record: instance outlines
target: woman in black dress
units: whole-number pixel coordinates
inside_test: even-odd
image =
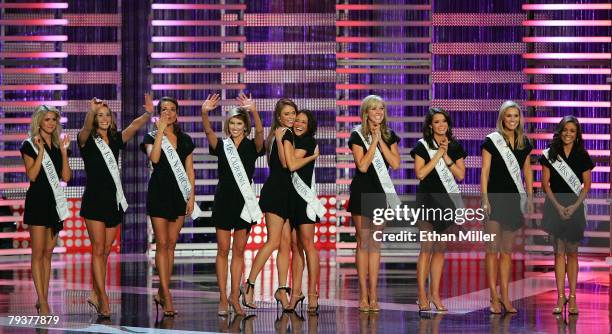
[[[415,175],[420,181],[417,192],[417,208],[422,206],[426,208],[456,209],[435,167],[441,159],[457,181],[463,180],[465,173],[465,165],[464,160],[467,155],[460,143],[452,136],[452,124],[449,114],[441,108],[431,108],[425,118],[423,129],[423,139],[426,143],[418,141],[415,147],[410,153],[415,160]],[[446,307],[442,304],[439,292],[444,261],[445,241],[425,241],[421,240],[421,248],[417,264],[418,300],[419,310],[426,311],[430,310],[430,300],[438,311],[447,311]],[[419,230],[424,231],[443,233],[454,222],[439,220],[419,221]],[[426,289],[427,277],[431,277],[429,295]],[[428,151],[428,147],[436,151],[432,159]],[[458,193],[452,196],[460,196]]]
[[[563,312],[565,305],[569,302],[569,314],[579,314],[576,302],[576,288],[578,272],[578,245],[583,238],[586,222],[584,201],[590,189],[591,183],[591,170],[595,167],[588,153],[583,146],[582,133],[580,125],[576,117],[570,115],[563,118],[556,129],[546,155],[541,156],[539,160],[542,165],[542,186],[546,194],[542,224],[544,230],[550,234],[555,254],[555,273],[558,295],[557,306],[553,309],[553,313],[558,314]],[[578,181],[574,183],[575,189],[569,185],[552,164],[561,161],[568,165]],[[570,291],[569,300],[565,296],[565,278],[566,272]],[[574,192],[582,185],[579,195]],[[572,176],[569,172],[566,176]]]
[[[255,280],[273,251],[278,249],[277,258],[277,267],[279,278],[279,287],[274,294],[274,298],[286,309],[289,301],[287,295],[291,290],[287,285],[291,240],[291,231],[288,220],[292,212],[292,204],[290,193],[292,186],[290,172],[287,168],[283,146],[283,139],[293,135],[291,132],[297,112],[297,106],[292,100],[284,98],[276,102],[273,122],[266,143],[266,147],[270,169],[269,175],[262,188],[259,202],[261,209],[265,214],[267,233],[267,240],[255,257],[248,277],[245,283],[245,292],[242,304],[249,308],[256,308],[253,299]]]
[[[160,278],[158,293],[154,298],[156,305],[162,305],[165,316],[172,316],[176,314],[169,288],[173,267],[175,246],[185,219],[185,215],[190,215],[194,209],[195,193],[195,179],[192,153],[195,146],[190,136],[180,130],[177,117],[178,102],[170,97],[162,97],[157,107],[160,117],[156,124],[157,131],[144,136],[143,147],[153,165],[153,172],[149,180],[147,196],[147,214],[151,217],[156,244],[155,262]],[[180,161],[186,172],[191,189],[187,202],[184,198],[168,159],[161,147],[165,136],[178,155]]]
[[[51,270],[51,261],[53,250],[56,244],[59,231],[63,229],[63,220],[67,218],[67,204],[63,196],[58,197],[63,203],[56,203],[56,198],[43,164],[43,158],[47,155],[52,163],[55,174],[51,179],[60,179],[65,182],[69,182],[72,173],[68,162],[70,138],[67,134],[60,139],[61,130],[60,115],[57,109],[51,106],[42,105],[35,109],[30,126],[29,137],[22,145],[20,150],[25,166],[26,173],[31,185],[26,194],[23,223],[29,226],[29,231],[32,251],[31,258],[31,272],[38,298],[35,307],[40,315],[49,315],[48,293]],[[58,210],[59,206],[63,206],[64,210]],[[59,216],[62,211],[64,217]]]
[[[518,312],[512,305],[509,296],[509,286],[512,263],[512,252],[515,232],[523,226],[523,215],[521,207],[522,198],[527,197],[528,212],[533,212],[533,178],[529,156],[533,147],[524,133],[524,120],[518,104],[512,101],[506,101],[501,105],[496,126],[496,132],[489,135],[481,146],[482,152],[481,186],[482,200],[482,207],[489,216],[488,220],[485,225],[485,234],[495,234],[494,240],[487,243],[485,261],[487,279],[491,295],[490,308],[491,313],[500,313],[502,306],[508,314]],[[508,148],[517,164],[517,168],[513,174],[508,170],[504,159],[491,137],[503,138],[503,149]],[[520,172],[521,168],[524,174],[526,194],[521,195],[515,179],[521,182]],[[497,275],[499,269],[501,298],[497,291]]]
[[[394,170],[400,167],[400,156],[398,148],[399,137],[387,126],[386,106],[382,98],[375,95],[370,95],[363,99],[360,108],[360,114],[362,122],[360,132],[369,143],[369,149],[356,131],[352,131],[349,142],[356,166],[356,171],[350,186],[350,195],[348,209],[355,227],[357,244],[356,251],[356,261],[359,283],[359,310],[363,312],[376,312],[380,311],[377,298],[377,286],[380,263],[380,250],[377,243],[372,238],[374,228],[371,224],[372,212],[373,207],[387,207],[383,199],[381,203],[362,203],[362,194],[370,194],[374,193],[385,194],[375,169],[372,163],[377,150],[381,153],[387,167],[391,166]],[[369,276],[369,286],[366,282]]]
[[[293,284],[291,298],[287,309],[294,310],[297,305],[305,299],[301,289],[304,263],[308,266],[308,313],[315,313],[318,309],[318,300],[317,285],[319,281],[319,254],[314,242],[315,224],[320,220],[316,216],[314,221],[309,218],[307,212],[307,202],[300,196],[293,186],[290,195],[294,204],[294,210],[289,219],[292,230],[292,272]],[[315,138],[317,124],[311,111],[307,110],[299,110],[294,123],[294,138],[284,138],[283,144],[288,168],[291,172],[295,172],[300,179],[308,186],[316,188],[315,182],[312,178],[316,159],[320,155]]]
[[[118,166],[118,159],[119,151],[125,147],[125,143],[135,136],[139,129],[148,122],[154,110],[150,95],[145,94],[145,113],[136,119],[123,131],[117,129],[114,116],[107,104],[95,98],[90,101],[90,109],[86,116],[83,127],[78,134],[78,141],[86,172],[88,176],[82,200],[80,214],[85,220],[92,247],[92,274],[93,288],[87,301],[99,314],[105,317],[110,317],[109,301],[105,288],[107,263],[112,245],[116,238],[118,225],[122,222],[123,209],[117,199],[117,191],[115,182],[105,161],[109,156],[105,158],[95,142],[101,139],[111,150],[114,160],[114,165]]]
[[[218,157],[219,182],[216,189],[212,213],[212,222],[216,229],[216,235],[218,247],[215,266],[220,294],[220,299],[218,311],[218,316],[227,316],[230,305],[238,315],[244,314],[239,302],[240,292],[240,283],[244,265],[244,253],[251,225],[258,222],[245,221],[241,217],[241,211],[245,204],[245,200],[235,179],[224,150],[223,142],[218,139],[212,127],[208,116],[209,112],[215,109],[219,100],[219,94],[213,94],[202,104],[202,119],[211,154]],[[264,143],[263,126],[255,104],[251,98],[241,93],[237,99],[241,106],[233,108],[229,113],[224,125],[224,133],[233,141],[249,181],[251,184],[257,158],[264,154]],[[231,287],[229,300],[227,294],[227,281],[228,259],[231,244],[232,256],[230,268],[231,276]],[[253,114],[255,129],[255,139],[249,139],[251,124],[248,111]],[[233,242],[230,242],[233,229]]]

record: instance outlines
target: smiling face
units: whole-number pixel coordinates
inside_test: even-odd
[[[285,105],[280,111],[279,122],[282,127],[292,128],[294,124],[296,117],[296,112],[295,108],[289,105]]]
[[[97,125],[98,129],[104,130],[108,130],[112,125],[113,121],[111,111],[106,107],[101,107],[96,113],[95,117],[95,121]]]
[[[301,113],[296,116],[296,117],[294,125],[294,131],[297,137],[298,136],[302,136],[307,133],[308,133],[308,117],[305,113]]]
[[[578,129],[575,123],[571,122],[567,122],[564,126],[561,132],[561,139],[564,145],[571,145],[576,140],[577,136]]]
[[[503,121],[503,127],[508,130],[513,131],[517,128],[520,122],[520,113],[518,109],[513,107],[509,107],[511,108],[507,108],[504,112]]]
[[[380,125],[384,120],[385,116],[385,108],[382,102],[378,101],[374,101],[369,107],[366,112],[368,121],[376,125]]]
[[[432,118],[432,122],[430,126],[431,127],[434,134],[435,135],[441,136],[445,136],[448,130],[448,123],[445,116],[441,113],[435,113]]]
[[[161,117],[165,118],[168,124],[172,124],[176,122],[177,120],[177,108],[175,104],[173,102],[169,101],[163,101],[161,102],[160,113],[160,117]]]
[[[59,120],[57,116],[54,112],[47,112],[43,118],[39,126],[40,126],[40,131],[41,131],[49,135],[52,135],[56,128]]]
[[[239,138],[243,136],[244,136],[246,127],[244,121],[237,117],[232,117],[229,121],[228,127],[229,133],[232,138]]]

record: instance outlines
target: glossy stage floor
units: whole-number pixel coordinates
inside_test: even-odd
[[[175,318],[162,318],[161,313],[157,316],[153,298],[158,282],[150,259],[144,255],[112,255],[109,265],[109,294],[111,298],[112,319],[99,321],[85,302],[91,285],[89,257],[81,255],[55,255],[52,266],[53,270],[50,288],[50,301],[54,315],[58,316],[58,323],[53,325],[19,325],[12,316],[35,315],[34,305],[36,298],[27,257],[0,257],[0,329],[2,333],[68,333],[73,332],[96,333],[194,333],[227,332],[264,333],[547,333],[610,333],[611,315],[610,267],[601,260],[582,258],[578,290],[579,316],[556,316],[550,313],[556,300],[554,277],[549,256],[515,260],[511,290],[515,307],[519,310],[518,314],[492,315],[487,311],[488,299],[482,259],[466,254],[449,255],[445,267],[442,290],[444,302],[451,311],[444,313],[419,313],[415,304],[416,294],[415,259],[386,257],[380,275],[380,313],[360,313],[357,309],[357,279],[353,259],[324,251],[321,258],[320,311],[318,316],[304,313],[284,314],[277,310],[271,296],[277,285],[274,261],[269,261],[256,283],[256,293],[259,309],[248,313],[247,317],[232,316],[225,318],[217,316],[218,291],[214,271],[214,256],[181,257],[177,259],[171,288],[178,314]],[[248,265],[253,254],[248,254],[246,261]]]

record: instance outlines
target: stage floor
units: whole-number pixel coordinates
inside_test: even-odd
[[[34,305],[36,298],[30,272],[29,257],[0,257],[0,328],[2,333],[65,333],[76,332],[99,333],[193,333],[216,332],[273,333],[477,333],[609,333],[612,314],[610,310],[610,267],[602,262],[585,258],[579,275],[578,300],[580,316],[555,316],[551,314],[556,298],[554,279],[550,260],[516,260],[511,287],[513,302],[519,313],[514,315],[490,315],[488,311],[488,293],[484,279],[484,262],[477,258],[466,258],[465,254],[452,257],[446,261],[442,290],[444,302],[450,311],[446,313],[419,313],[416,304],[416,280],[414,263],[401,263],[397,259],[386,259],[380,273],[379,289],[380,313],[360,313],[357,309],[357,282],[356,271],[350,258],[340,257],[333,253],[321,252],[320,312],[318,316],[311,316],[306,313],[284,314],[277,310],[271,296],[277,285],[274,261],[269,261],[256,283],[256,297],[259,310],[248,312],[248,317],[217,317],[218,292],[214,270],[214,257],[177,258],[172,284],[175,307],[179,314],[174,318],[163,318],[157,314],[153,299],[159,281],[152,268],[152,260],[144,255],[111,255],[108,288],[111,299],[112,320],[99,321],[85,302],[91,287],[89,257],[81,255],[58,255],[54,256],[50,296],[51,307],[60,322],[54,326],[11,324],[11,316],[35,315]],[[252,256],[249,252],[246,262],[250,264]]]

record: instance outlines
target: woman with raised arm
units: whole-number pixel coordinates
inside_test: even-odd
[[[583,144],[581,127],[576,116],[569,115],[562,119],[555,130],[552,141],[539,160],[542,166],[542,186],[546,194],[542,224],[544,230],[550,234],[555,254],[555,275],[558,295],[557,304],[553,311],[554,315],[562,313],[569,301],[569,314],[578,314],[578,307],[576,301],[576,287],[579,268],[578,261],[578,246],[584,235],[587,210],[584,202],[591,187],[591,171],[595,166]],[[569,300],[565,294],[565,279],[566,273],[569,284]]]
[[[261,209],[265,214],[267,233],[267,240],[255,257],[248,277],[245,283],[242,305],[255,310],[254,297],[254,285],[257,277],[274,250],[278,249],[277,264],[279,279],[279,288],[274,292],[274,297],[278,304],[282,305],[283,309],[287,308],[289,300],[288,295],[291,290],[287,285],[287,280],[289,265],[289,256],[291,244],[291,234],[288,220],[293,210],[293,204],[290,197],[291,181],[291,174],[287,167],[284,154],[283,139],[293,135],[291,129],[293,127],[297,111],[297,106],[292,100],[284,98],[276,102],[273,122],[266,143],[266,147],[270,169],[269,175],[262,188],[259,202]]]
[[[42,105],[36,108],[32,117],[28,137],[23,143],[20,149],[30,186],[26,194],[23,223],[29,226],[29,231],[32,251],[31,258],[31,266],[32,276],[38,298],[35,307],[38,313],[42,315],[49,315],[51,311],[48,302],[48,294],[51,271],[51,261],[53,250],[56,244],[59,231],[63,229],[63,221],[70,216],[67,200],[59,180],[68,182],[72,174],[68,160],[70,139],[68,135],[60,137],[62,131],[59,111],[51,106]]]
[[[175,99],[170,97],[162,97],[157,106],[159,114],[159,119],[155,124],[157,129],[145,135],[141,148],[145,151],[153,165],[153,171],[149,180],[147,196],[147,214],[151,217],[156,244],[155,261],[160,281],[158,292],[153,298],[157,306],[162,305],[164,316],[173,316],[177,314],[175,310],[169,288],[173,269],[175,247],[185,220],[186,214],[194,219],[198,218],[201,212],[195,202],[195,177],[192,153],[195,146],[190,136],[181,131],[178,121],[177,113],[179,105]]]
[[[312,112],[308,110],[299,110],[293,126],[295,137],[284,138],[283,144],[288,168],[292,173],[292,181],[293,185],[291,196],[294,203],[294,210],[289,219],[292,230],[292,292],[288,310],[295,310],[298,303],[302,303],[305,298],[302,292],[302,279],[305,262],[308,268],[308,313],[315,314],[319,311],[317,287],[319,280],[319,254],[314,242],[315,224],[325,215],[325,209],[316,196],[316,186],[314,177],[315,161],[319,154],[318,146],[314,137],[316,132],[317,124]]]
[[[423,138],[419,140],[410,154],[415,160],[415,175],[420,180],[417,192],[417,207],[431,208],[444,210],[448,208],[455,209],[464,207],[456,181],[462,181],[465,175],[465,165],[464,160],[467,155],[462,146],[452,135],[452,124],[450,116],[446,111],[440,108],[430,108],[425,118],[423,126]],[[417,303],[420,311],[429,311],[431,301],[438,311],[447,311],[440,298],[440,285],[444,263],[444,253],[446,246],[444,241],[434,241],[420,240],[421,248],[417,264],[418,299]],[[428,220],[418,221],[419,230],[443,234],[454,222],[445,220],[440,217],[432,217]],[[428,277],[430,277],[429,294],[427,291],[426,286]]]
[[[385,102],[380,96],[370,95],[363,99],[360,107],[361,125],[357,126],[351,133],[349,143],[355,161],[356,171],[350,186],[350,195],[348,209],[355,227],[357,243],[356,252],[356,262],[359,284],[359,312],[380,312],[377,295],[377,287],[380,262],[380,246],[373,238],[374,229],[380,228],[372,225],[373,210],[377,208],[395,207],[401,204],[395,190],[388,172],[389,165],[394,170],[400,167],[400,156],[398,148],[399,137],[387,125],[387,115]],[[379,194],[377,198],[372,198],[372,194]]]
[[[251,185],[257,159],[264,154],[264,132],[262,123],[255,104],[252,99],[241,92],[237,99],[240,105],[231,109],[224,123],[223,131],[227,138],[219,140],[212,127],[208,116],[209,112],[215,109],[219,100],[219,94],[209,95],[202,107],[202,119],[204,130],[208,140],[210,154],[218,157],[218,174],[219,182],[216,189],[212,211],[212,222],[215,227],[218,247],[215,266],[220,295],[218,311],[218,316],[227,316],[232,309],[239,315],[245,315],[239,303],[240,291],[240,285],[244,264],[244,254],[251,226],[260,222],[263,216]],[[232,257],[230,266],[231,280],[229,299],[227,293],[227,285],[228,257],[231,245]],[[255,139],[248,139],[251,131],[250,111],[253,115],[255,130]],[[233,242],[231,242],[231,233],[233,229]]]
[[[490,294],[490,313],[499,314],[503,309],[508,313],[514,313],[519,312],[512,306],[509,294],[509,286],[512,267],[512,254],[515,234],[524,224],[523,212],[533,212],[533,178],[530,161],[530,153],[533,147],[524,132],[524,119],[518,104],[513,101],[505,101],[500,108],[496,125],[496,131],[486,136],[485,142],[481,145],[482,153],[481,185],[482,201],[482,207],[489,217],[485,225],[485,233],[495,235],[494,239],[486,245],[485,265]],[[499,270],[501,298],[497,290],[497,282]],[[521,169],[524,175],[525,187],[521,178]]]
[[[136,119],[124,130],[118,130],[114,115],[106,103],[95,98],[90,101],[90,109],[85,118],[83,127],[78,134],[78,141],[86,172],[88,176],[82,200],[80,214],[84,219],[92,246],[92,274],[93,288],[87,301],[101,317],[110,317],[109,299],[105,288],[107,263],[111,247],[116,238],[118,227],[128,206],[122,187],[118,163],[119,151],[125,148],[125,144],[149,121],[154,110],[152,100],[149,94],[145,94],[145,108],[146,112]]]

